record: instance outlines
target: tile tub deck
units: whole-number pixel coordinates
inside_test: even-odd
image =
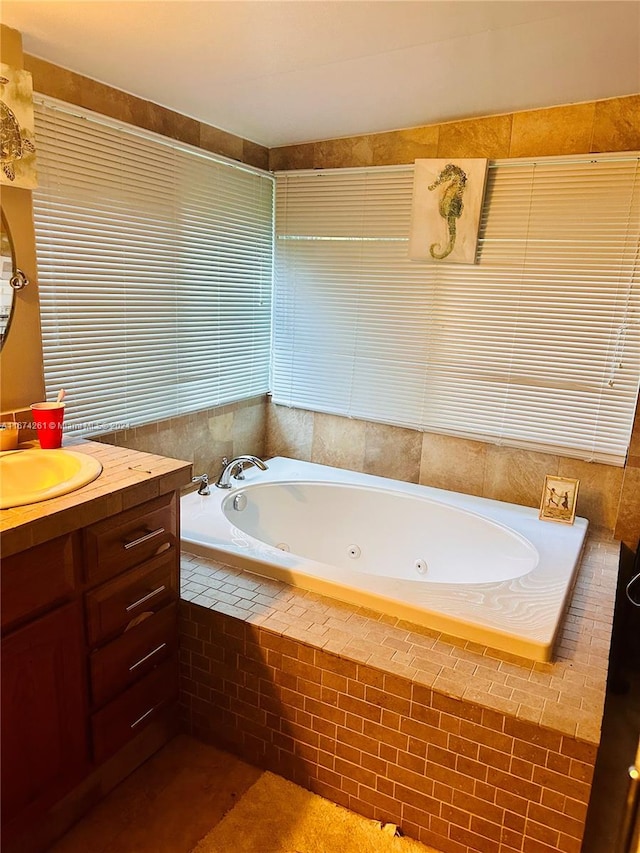
[[[182,558],[182,705],[186,729],[201,739],[226,747],[247,760],[278,773],[368,817],[398,823],[406,833],[447,853],[552,853],[579,853],[603,713],[620,544],[604,534],[591,532],[588,540],[552,663],[533,662],[314,594],[184,551]]]

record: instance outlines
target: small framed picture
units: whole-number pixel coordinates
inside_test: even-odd
[[[539,519],[556,521],[573,525],[575,517],[579,480],[547,475],[545,479],[540,508]]]

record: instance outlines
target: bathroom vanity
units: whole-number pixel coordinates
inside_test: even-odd
[[[2,823],[3,851],[43,851],[84,812],[170,738],[177,729],[178,671],[177,667],[179,576],[179,489],[189,481],[191,471],[188,463],[92,442],[80,442],[73,449],[97,457],[104,467],[99,479],[71,494],[0,513],[2,536],[1,594],[2,656]]]

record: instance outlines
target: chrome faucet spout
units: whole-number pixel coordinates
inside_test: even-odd
[[[268,469],[267,464],[257,457],[252,455],[247,454],[236,457],[230,461],[225,457],[222,461],[222,470],[215,484],[218,488],[229,489],[232,487],[231,478],[238,480],[244,479],[243,471],[245,467],[254,466],[263,471]]]

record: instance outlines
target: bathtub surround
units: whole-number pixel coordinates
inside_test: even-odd
[[[640,418],[636,415],[629,459],[626,469],[599,463],[591,463],[552,454],[494,445],[477,441],[303,410],[289,408],[271,403],[268,408],[266,456],[287,456],[460,492],[538,508],[545,474],[580,479],[577,514],[588,518],[591,524],[608,530],[635,550],[640,532],[640,467],[635,451],[640,440]]]
[[[182,554],[182,625],[184,638],[181,665],[183,718],[187,731],[370,818],[398,823],[409,835],[445,853],[559,853],[579,853],[600,732],[604,699],[618,549],[608,538],[591,535],[553,663],[535,663],[344,604],[193,555]]]

